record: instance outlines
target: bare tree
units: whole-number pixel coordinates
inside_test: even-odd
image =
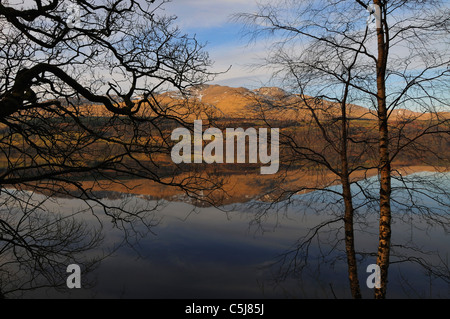
[[[286,144],[291,151],[291,167],[318,167],[334,176],[330,181],[313,186],[300,186],[296,189],[281,189],[281,199],[304,190],[319,189],[337,182],[343,187],[337,194],[343,198],[345,205],[343,217],[332,222],[344,221],[347,262],[352,296],[359,299],[360,293],[355,260],[353,225],[354,207],[352,189],[365,196],[366,200],[359,208],[366,207],[375,200],[373,194],[362,187],[359,181],[375,168],[379,177],[378,209],[379,213],[379,237],[377,262],[381,270],[381,289],[375,289],[375,298],[385,298],[391,252],[391,205],[393,200],[391,181],[398,170],[391,167],[409,152],[421,152],[419,163],[432,164],[445,171],[448,167],[449,153],[440,149],[449,132],[448,108],[450,104],[448,95],[449,79],[449,60],[448,39],[449,8],[442,1],[375,1],[371,4],[360,1],[287,1],[260,3],[258,12],[239,14],[237,18],[246,23],[245,30],[252,40],[266,37],[271,40],[271,50],[263,65],[274,68],[274,79],[280,81],[291,97],[275,104],[261,102],[264,118],[268,119],[269,110],[287,112],[291,108],[290,118],[299,120],[299,125],[307,125],[307,129],[299,132],[285,131]],[[426,216],[440,224],[447,224],[449,219],[436,212],[428,210]],[[448,202],[441,200],[439,196],[448,197],[448,192],[441,188],[439,193],[429,197],[448,208]],[[375,14],[374,28],[367,24],[369,13]],[[358,112],[358,105],[366,106],[371,112]],[[411,190],[415,186],[405,183],[404,188]],[[311,233],[317,234],[320,227]]]
[[[212,190],[219,184],[203,173],[191,172],[170,162],[171,131],[175,126],[188,125],[188,121],[203,111],[189,100],[189,88],[212,78],[208,70],[211,63],[202,45],[194,38],[184,34],[174,25],[176,17],[164,15],[161,9],[167,1],[85,1],[0,1],[0,132],[0,183],[2,190],[6,188],[54,196],[68,196],[84,200],[91,205],[99,205],[118,227],[126,228],[130,223],[139,222],[150,228],[155,225],[151,214],[154,207],[129,207],[108,204],[101,200],[100,191],[116,184],[126,187],[125,179],[138,178],[181,189],[190,197],[198,197],[203,189]],[[52,260],[66,260],[70,250],[79,252],[92,246],[91,242],[78,241],[90,232],[80,224],[69,222],[67,217],[49,216],[45,218],[35,217],[39,210],[37,206],[30,212],[24,211],[21,219],[9,216],[13,211],[2,208],[1,231],[2,254],[21,248],[23,253],[9,255],[21,260],[23,254],[32,257],[39,256],[40,269],[61,269],[52,265]],[[4,203],[14,201],[17,207],[25,206],[29,199],[3,191]],[[31,232],[37,233],[38,246],[33,245]],[[25,221],[30,221],[25,234],[20,230]],[[60,240],[57,246],[50,243]],[[25,261],[31,265],[32,258]]]

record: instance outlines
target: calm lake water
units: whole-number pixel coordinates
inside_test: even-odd
[[[88,274],[82,273],[82,282],[88,280],[96,283],[91,287],[58,292],[51,288],[25,293],[25,298],[264,298],[350,298],[344,249],[342,222],[331,223],[321,228],[318,236],[314,237],[307,249],[297,250],[302,241],[318,225],[338,218],[342,211],[342,204],[335,202],[338,198],[325,191],[294,196],[289,202],[277,204],[262,214],[262,203],[254,202],[233,205],[221,209],[209,207],[198,208],[188,203],[178,202],[164,202],[152,217],[159,222],[136,244],[122,246],[110,256],[104,259],[96,270]],[[425,193],[410,193],[401,189],[402,183],[394,182],[395,199],[399,202],[394,203],[393,254],[389,275],[388,298],[450,298],[450,287],[448,283],[448,258],[450,250],[450,237],[443,227],[431,223],[424,212],[408,210],[405,205],[417,201],[434,210],[438,216],[445,216],[450,200],[447,196],[441,196],[443,206],[431,201]],[[376,216],[376,202],[358,208],[356,220],[356,249],[359,254],[359,276],[363,297],[371,298],[374,292],[366,286],[367,266],[375,262],[377,245],[378,228]],[[95,227],[102,221],[105,238],[101,249],[110,249],[123,240],[123,231],[111,227],[110,219],[102,213],[100,207],[95,207],[97,218],[88,213],[79,216]],[[61,211],[69,213],[86,208],[86,203],[80,200],[59,198],[44,203],[47,211]],[[124,194],[120,199],[104,199],[105,203],[119,205],[125,201],[132,207],[158,204],[154,200]],[[371,178],[354,189],[356,204],[363,201],[362,190],[367,194],[371,192],[376,195],[377,187],[376,178]],[[429,265],[438,265],[441,274],[447,277],[447,281],[438,278],[417,263]],[[447,174],[440,177],[439,185],[450,185]],[[290,267],[296,252],[298,258],[294,267]],[[38,199],[43,196],[34,194],[33,198]],[[410,176],[423,177],[425,173]],[[275,261],[285,260],[284,264]]]

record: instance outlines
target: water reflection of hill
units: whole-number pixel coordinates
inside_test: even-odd
[[[176,187],[168,186],[150,180],[140,179],[121,180],[120,183],[105,180],[89,181],[85,181],[81,182],[85,189],[91,189],[95,195],[101,198],[117,199],[121,197],[124,193],[140,195],[148,199],[163,199],[171,201],[179,201],[186,202],[200,206],[210,206],[211,204],[224,205],[236,203],[245,203],[254,199],[265,201],[282,200],[280,191],[274,191],[274,188],[278,181],[282,178],[284,190],[288,190],[303,189],[298,194],[306,193],[315,190],[341,184],[335,175],[329,173],[311,172],[299,170],[293,170],[276,176],[270,175],[260,175],[257,171],[240,173],[238,172],[231,174],[217,176],[222,179],[224,184],[222,188],[213,191],[209,195],[204,191],[197,194],[198,200],[186,195],[183,191]],[[397,169],[404,175],[424,171],[434,171],[434,167],[422,166],[410,166]],[[352,175],[353,180],[359,180],[377,175],[377,170],[371,169],[372,170],[356,172]],[[289,191],[290,196],[295,192]],[[203,195],[206,201],[201,200]],[[180,179],[185,178],[180,175]],[[75,190],[72,191],[76,194]]]

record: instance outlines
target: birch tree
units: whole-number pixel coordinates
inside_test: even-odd
[[[310,142],[293,134],[285,134],[286,145],[292,150],[294,158],[316,164],[334,175],[343,188],[339,194],[345,202],[344,213],[340,221],[344,221],[346,250],[351,291],[354,298],[361,297],[355,258],[353,227],[354,207],[352,189],[364,194],[369,202],[374,198],[360,186],[355,176],[374,168],[378,171],[379,183],[378,205],[379,221],[379,234],[377,258],[376,262],[381,271],[381,287],[375,290],[375,298],[386,298],[391,249],[392,204],[393,200],[391,180],[397,176],[397,170],[391,166],[405,153],[420,149],[423,162],[432,162],[444,171],[449,163],[449,153],[440,149],[449,133],[449,95],[449,7],[444,1],[289,1],[260,2],[256,13],[243,13],[236,16],[238,20],[245,23],[244,32],[252,41],[264,39],[270,43],[269,54],[260,65],[272,68],[274,80],[291,94],[300,97],[300,102],[278,107],[280,114],[288,108],[308,111],[317,133],[323,141],[321,150],[314,142],[319,138],[309,134]],[[356,105],[360,105],[368,108],[377,125],[364,128],[348,118],[350,109]],[[306,188],[299,185],[297,189],[283,190],[284,194],[291,195]],[[439,219],[439,223],[448,224],[448,219],[438,214],[430,214]],[[357,118],[371,118],[366,114],[357,114]],[[440,189],[440,195],[449,198],[444,189]],[[335,116],[323,116],[327,110]],[[434,200],[441,202],[437,195]]]

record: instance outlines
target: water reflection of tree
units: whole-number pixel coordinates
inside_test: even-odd
[[[0,284],[3,296],[12,297],[28,296],[26,293],[40,289],[42,297],[46,287],[64,293],[69,292],[65,281],[69,275],[66,271],[68,264],[78,264],[82,270],[82,287],[85,292],[95,286],[95,279],[91,275],[103,260],[125,245],[132,248],[158,224],[158,219],[154,218],[154,211],[160,208],[160,202],[139,201],[133,196],[124,195],[94,200],[77,200],[72,197],[59,197],[14,189],[6,189],[1,193],[0,226],[1,234],[0,259],[1,263]],[[115,238],[113,232],[116,228],[121,236]],[[109,234],[109,241],[104,241],[105,231]],[[117,205],[114,201],[121,201]]]
[[[390,267],[394,267],[389,282],[397,287],[396,296],[432,298],[447,298],[448,288],[450,281],[450,270],[445,242],[448,235],[449,218],[447,213],[450,206],[449,196],[450,186],[449,174],[429,174],[434,176],[425,178],[420,174],[399,177],[394,184],[394,217],[393,229],[397,235],[392,238]],[[305,286],[291,289],[290,293],[295,296],[296,289],[300,289],[303,297],[310,298],[313,288],[322,287],[323,291],[319,297],[344,298],[349,295],[345,290],[337,289],[341,280],[330,275],[335,268],[340,269],[346,262],[346,254],[344,248],[343,211],[343,203],[326,193],[318,191],[309,195],[289,199],[280,207],[268,209],[260,205],[252,207],[260,210],[260,222],[263,226],[266,216],[286,209],[286,217],[304,214],[304,226],[299,230],[303,235],[287,250],[279,255],[270,266],[273,271],[273,285],[281,290],[293,280]],[[362,292],[367,296],[370,290],[364,286],[369,273],[365,273],[366,266],[375,262],[376,254],[376,232],[378,204],[377,199],[377,184],[373,180],[357,182],[364,192],[355,191],[355,201],[357,209],[355,213],[355,246]],[[399,296],[399,285],[404,291]],[[429,284],[425,285],[428,278]]]
[[[83,257],[86,252],[95,248],[101,243],[102,234],[100,229],[91,229],[87,223],[76,217],[82,212],[76,212],[72,214],[63,214],[59,212],[46,211],[44,203],[48,198],[37,201],[28,194],[15,191],[10,191],[7,198],[2,200],[2,208],[0,212],[1,245],[0,250],[1,261],[0,284],[3,296],[18,297],[22,293],[29,290],[48,287],[61,288],[65,287],[67,275],[66,269],[69,264],[78,264],[83,266],[83,274],[89,273],[96,265],[101,256],[89,258]],[[88,282],[83,282],[86,286],[88,286]]]

